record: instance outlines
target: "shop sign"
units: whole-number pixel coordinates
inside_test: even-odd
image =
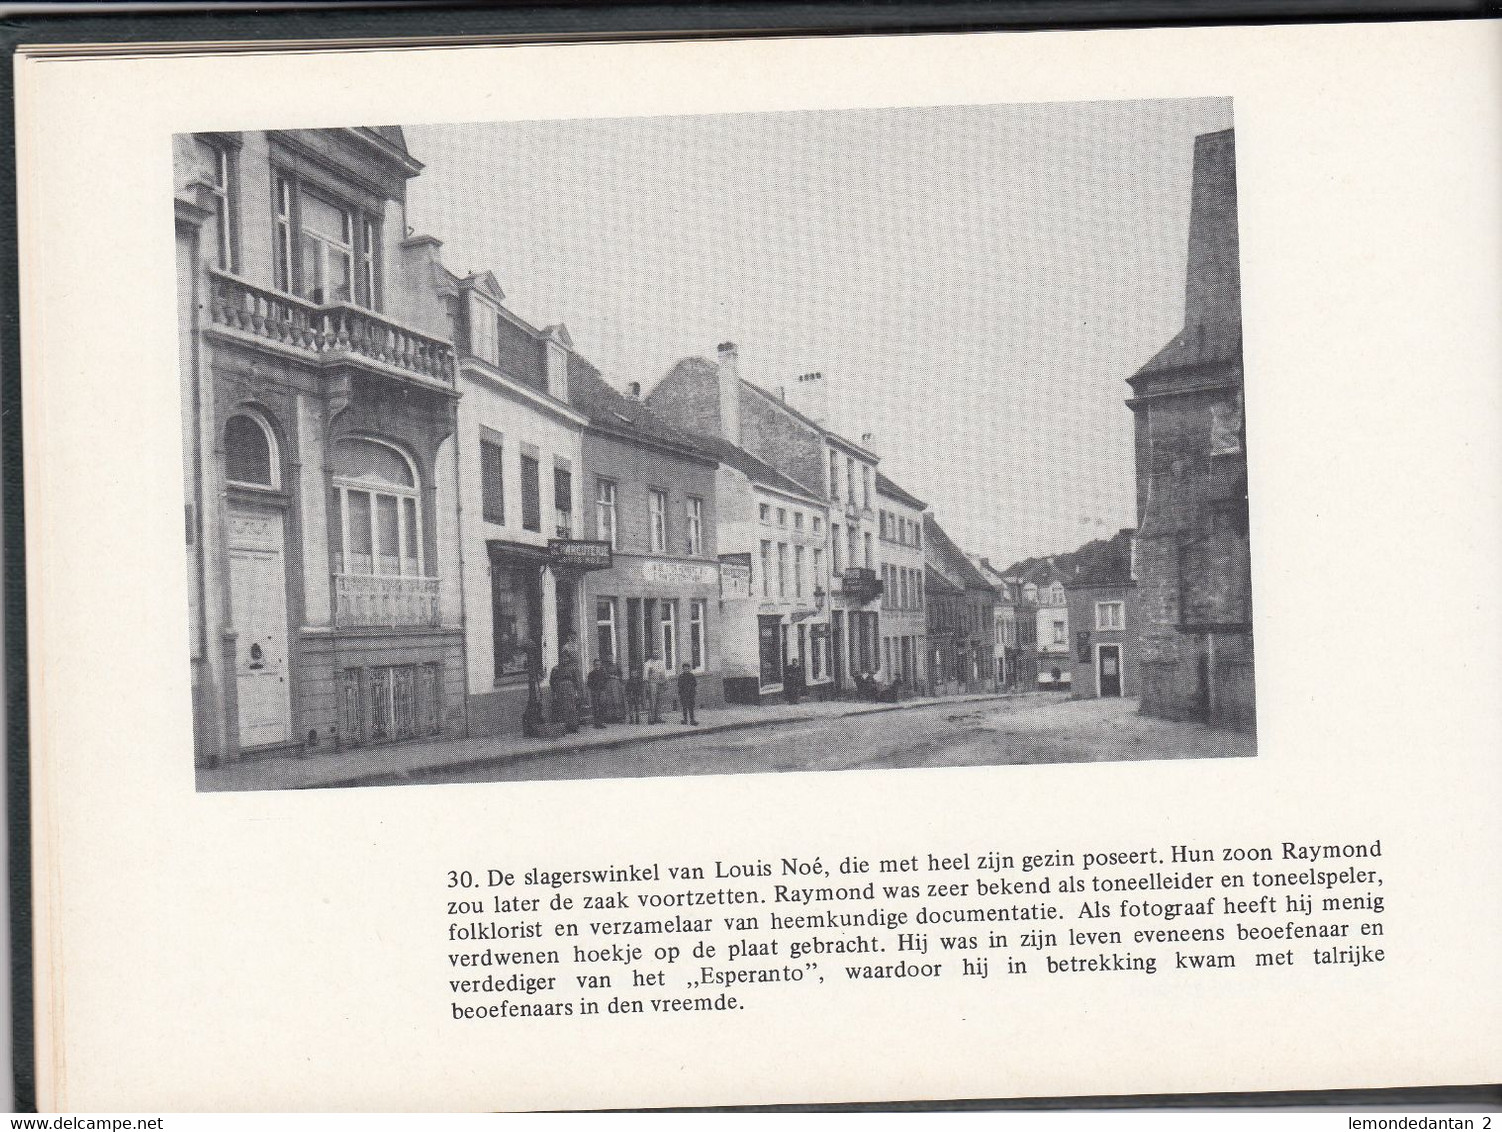
[[[647,560],[642,563],[642,575],[647,582],[659,585],[678,586],[715,586],[720,580],[720,567],[716,564],[654,560]]]
[[[745,599],[752,597],[751,584],[752,572],[749,554],[723,555],[720,561],[720,583],[722,599]]]
[[[575,540],[553,539],[548,541],[548,554],[552,566],[577,570],[593,570],[610,569],[612,565],[612,554],[610,544],[602,540]]]

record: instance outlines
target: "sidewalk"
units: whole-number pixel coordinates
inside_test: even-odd
[[[600,731],[587,726],[578,733],[557,739],[528,739],[516,735],[410,743],[288,757],[246,760],[215,768],[197,768],[197,789],[202,792],[339,787],[398,784],[415,772],[431,773],[506,764],[553,753],[608,749],[672,739],[690,740],[707,734],[827,718],[831,719],[936,706],[1006,699],[1041,693],[987,693],[938,697],[922,697],[891,704],[850,701],[806,702],[795,705],[728,706],[700,712],[700,726],[683,727],[674,715],[657,725],[612,724]]]

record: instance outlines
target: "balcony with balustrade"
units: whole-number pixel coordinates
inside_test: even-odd
[[[333,578],[335,599],[334,622],[336,628],[434,628],[439,626],[439,579],[423,577],[335,574]]]
[[[318,304],[274,289],[258,286],[226,272],[210,269],[209,332],[222,338],[295,358],[323,368],[346,365],[453,396],[455,380],[455,352],[451,343],[405,326],[390,317],[349,303]]]

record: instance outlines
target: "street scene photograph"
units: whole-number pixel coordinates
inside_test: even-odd
[[[177,135],[173,151],[185,541],[195,773],[198,791],[1253,757],[1257,749],[1235,136],[1231,99],[1207,98],[244,131]]]

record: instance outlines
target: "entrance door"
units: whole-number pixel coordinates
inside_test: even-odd
[[[832,677],[837,688],[844,688],[846,667],[844,651],[845,646],[844,625],[844,615],[842,611],[832,611],[830,625],[831,641]]]
[[[627,598],[626,604],[627,662],[627,676],[640,669],[644,662],[641,622],[641,600],[637,598]]]
[[[229,517],[229,550],[231,617],[238,634],[236,668],[240,747],[247,748],[283,743],[290,737],[290,701],[287,659],[288,639],[285,582],[283,520],[279,512],[231,511]]]
[[[1097,659],[1099,696],[1118,697],[1122,695],[1121,666],[1120,645],[1102,645],[1098,647]]]

